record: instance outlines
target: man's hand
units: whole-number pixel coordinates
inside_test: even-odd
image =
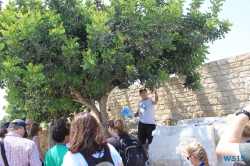
[[[155,99],[153,101],[154,106],[158,101],[157,89],[155,87],[153,90],[155,94]]]
[[[155,88],[154,87],[153,91],[156,95],[157,93],[157,89]]]
[[[134,116],[137,117],[139,116],[139,111],[135,113]]]

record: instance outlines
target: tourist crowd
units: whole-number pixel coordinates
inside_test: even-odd
[[[122,119],[118,117],[109,117],[106,121],[107,129],[111,137],[107,139],[105,132],[102,126],[93,115],[87,112],[81,112],[75,116],[70,124],[64,119],[60,119],[53,123],[51,129],[51,138],[57,143],[49,149],[44,156],[41,150],[41,141],[38,135],[39,131],[39,124],[35,123],[31,118],[24,121],[20,119],[16,119],[10,122],[5,123],[1,126],[0,135],[1,138],[0,143],[1,149],[0,162],[0,166],[39,166],[43,165],[48,166],[133,166],[144,166],[150,164],[146,146],[146,140],[150,144],[153,139],[152,132],[155,128],[155,115],[154,104],[158,102],[157,89],[153,90],[155,95],[154,99],[147,96],[147,89],[143,88],[138,91],[142,99],[138,104],[138,110],[134,116],[139,116],[138,133],[138,138],[128,133],[126,125]],[[217,154],[223,156],[244,156],[242,160],[234,163],[234,166],[246,165],[250,166],[250,126],[246,124],[250,118],[250,105],[242,109],[237,110],[235,117],[227,128],[219,142],[216,149]],[[194,142],[186,147],[187,160],[194,166],[209,166],[209,160],[205,148],[198,142]]]

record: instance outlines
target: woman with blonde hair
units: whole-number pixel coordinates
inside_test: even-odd
[[[86,112],[82,112],[75,116],[71,124],[70,131],[70,146],[67,153],[64,157],[62,166],[89,166],[100,165],[104,164],[107,166],[123,166],[122,160],[118,153],[113,146],[107,143],[102,126],[98,122],[94,116]]]
[[[109,132],[112,137],[107,140],[108,142],[109,143],[115,147],[115,148],[119,153],[123,160],[123,164],[126,165],[130,165],[145,166],[145,163],[148,159],[143,147],[139,139],[134,136],[127,133],[127,129],[125,125],[123,120],[118,117],[110,117],[112,118],[108,118],[106,122],[108,129]],[[134,157],[131,152],[130,155],[126,154],[126,152],[128,153],[130,152],[126,149],[131,149],[128,147],[124,147],[124,142],[127,146],[134,147],[138,153],[134,154]],[[129,158],[129,160],[127,156],[131,156]]]
[[[188,157],[187,158],[191,163],[194,166],[209,166],[208,157],[207,159],[207,154],[203,146],[198,142],[194,142],[190,144],[186,149]]]
[[[30,128],[29,134],[28,135],[28,139],[29,139],[35,142],[37,146],[39,153],[40,160],[44,163],[44,158],[41,151],[41,147],[39,146],[41,146],[41,142],[39,136],[38,138],[38,133],[40,129],[39,130],[39,125],[36,123],[32,123],[31,127]]]

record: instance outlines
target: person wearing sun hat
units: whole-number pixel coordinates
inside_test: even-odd
[[[18,165],[27,166],[41,166],[42,164],[39,158],[39,153],[36,145],[33,141],[23,138],[27,133],[26,130],[26,125],[24,121],[20,119],[16,119],[12,121],[11,121],[8,128],[9,131],[4,139],[3,146],[4,144],[5,154],[6,158],[9,166],[20,166]],[[2,155],[4,154],[0,155],[0,165],[5,165]]]
[[[28,117],[25,121],[27,134],[29,134],[30,128],[34,121],[32,120],[34,119],[29,118]]]

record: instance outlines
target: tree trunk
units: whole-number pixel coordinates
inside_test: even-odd
[[[100,122],[101,122],[101,114],[100,112],[95,105],[95,103],[93,102],[88,101],[84,99],[80,93],[73,88],[71,87],[69,87],[70,90],[72,95],[74,95],[75,99],[72,100],[80,103],[90,108],[95,114]]]
[[[52,122],[49,126],[49,133],[47,141],[47,145],[48,149],[49,149],[55,145],[56,143],[52,138],[52,134],[51,130],[54,122],[56,122],[60,117],[60,115],[57,111],[54,116],[53,124]]]
[[[99,108],[101,115],[100,123],[101,123],[103,127],[105,132],[106,138],[110,137],[110,135],[108,131],[107,124],[106,126],[106,121],[108,117],[107,111],[106,108],[108,97],[109,96],[106,95],[102,96],[102,97],[99,103]]]
[[[47,141],[47,148],[49,149],[55,145],[56,143],[52,138],[52,132],[51,131],[53,124],[50,124],[49,129],[49,135]]]
[[[71,87],[69,87],[72,95],[74,95],[74,97],[73,101],[79,102],[80,103],[90,108],[95,114],[99,121],[103,127],[105,132],[106,137],[108,137],[111,135],[108,132],[106,124],[106,119],[107,121],[108,115],[106,109],[107,102],[108,98],[108,93],[102,96],[101,100],[97,102],[99,102],[99,111],[96,106],[94,102],[91,102],[83,98],[81,94],[73,88]]]

